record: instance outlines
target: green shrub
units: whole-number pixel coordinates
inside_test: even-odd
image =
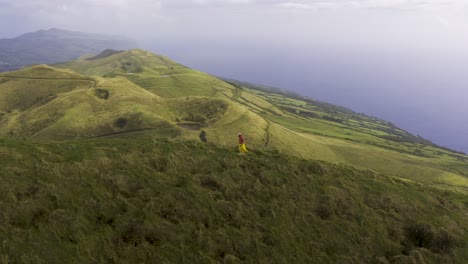
[[[201,186],[202,186],[214,191],[220,191],[224,190],[224,188],[223,184],[219,182],[216,178],[210,175],[205,175],[207,176],[203,176],[200,178],[200,182]]]
[[[431,248],[433,251],[441,253],[449,253],[456,244],[456,242],[455,238],[450,235],[446,230],[440,230],[434,237],[432,241]]]
[[[412,224],[405,227],[405,235],[410,246],[418,247],[431,248],[433,241],[435,235],[432,229],[431,225],[424,223],[415,223],[417,224]]]

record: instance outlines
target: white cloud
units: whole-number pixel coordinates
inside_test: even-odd
[[[348,8],[357,9],[388,9],[411,10],[423,10],[456,7],[467,6],[466,2],[462,0],[327,0],[290,0],[280,2],[274,1],[276,6],[289,9],[315,10],[320,9],[350,9]],[[261,2],[265,4],[267,2],[257,1]]]
[[[395,28],[395,32],[403,31],[409,27],[417,28],[414,32],[429,31],[431,27],[446,27],[451,30],[466,32],[468,22],[464,0],[315,0],[75,0],[71,1],[59,0],[0,0],[0,25],[3,18],[15,16],[24,23],[9,24],[9,29],[0,29],[0,33],[11,31],[14,26],[21,32],[53,27],[92,32],[124,33],[136,37],[147,37],[167,35],[172,36],[197,35],[234,35],[255,37],[268,35],[275,36],[281,33],[286,37],[309,35],[328,35],[358,31],[373,31],[372,36],[381,32],[388,32],[387,28]],[[311,16],[308,12],[315,12]],[[331,12],[319,12],[325,10]]]
[[[304,10],[352,8],[402,9],[406,10],[411,9],[434,9],[452,7],[468,6],[467,2],[463,0],[88,0],[74,1],[52,0],[37,0],[33,1],[27,0],[0,0],[0,7],[4,7],[10,9],[26,9],[35,10],[44,9],[49,10],[64,9],[64,7],[71,7],[83,9],[96,8],[119,9],[138,9],[142,10],[168,7],[187,8],[199,6],[210,7],[228,6],[232,5],[257,6],[265,8],[272,7],[279,7],[287,9],[300,9]]]
[[[47,10],[64,9],[64,7],[71,8],[76,8],[85,10],[92,8],[106,8],[110,10],[116,9],[129,8],[133,9],[154,8],[158,8],[161,4],[161,0],[89,0],[73,1],[51,0],[37,0],[33,1],[25,0],[17,0],[13,1],[7,0],[0,0],[0,6],[5,5],[12,10],[20,10],[24,9],[35,10]]]
[[[253,3],[253,1],[251,0],[193,0],[188,2],[192,2],[196,4],[240,4]]]
[[[313,5],[302,3],[291,2],[287,2],[285,3],[281,3],[277,5],[277,6],[285,8],[294,9],[315,9]]]
[[[255,0],[161,0],[162,3],[164,7],[173,8],[173,7],[180,8],[188,8],[200,6],[205,7],[214,7],[225,6],[245,4],[255,4]]]

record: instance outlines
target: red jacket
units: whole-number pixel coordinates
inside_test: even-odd
[[[244,143],[244,139],[242,135],[239,135],[239,144],[243,144]]]

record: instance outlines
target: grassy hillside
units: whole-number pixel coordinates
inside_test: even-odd
[[[84,75],[97,75],[105,77],[112,77],[121,76],[126,78],[138,85],[162,97],[170,98],[190,96],[231,97],[233,96],[234,87],[216,78],[204,73],[190,69],[173,61],[168,58],[142,50],[132,50],[118,53],[105,51],[106,54],[101,54],[93,58],[84,59],[55,65],[57,67],[72,69]]]
[[[70,70],[59,69],[43,65],[39,65],[12,72],[0,74],[0,135],[18,138],[31,138],[47,140],[61,140],[75,138],[91,138],[126,133],[138,133],[147,132],[163,136],[187,139],[198,139],[202,129],[208,134],[207,139],[211,142],[226,143],[226,135],[241,131],[251,134],[257,133],[256,137],[250,137],[250,145],[258,148],[264,146],[266,122],[259,116],[253,113],[246,107],[232,102],[224,96],[216,97],[202,97],[198,96],[171,98],[163,98],[142,88],[121,75],[112,78],[84,76]],[[171,89],[180,90],[176,86]]]
[[[0,224],[0,263],[346,263],[465,263],[468,257],[468,159],[466,155],[442,148],[396,127],[390,123],[343,108],[284,92],[230,80],[226,81],[185,67],[167,58],[141,50],[121,51],[106,50],[102,53],[52,67],[39,65],[0,75]],[[245,135],[250,152],[244,156],[237,153],[237,132]]]
[[[45,139],[93,138],[124,133],[153,133],[186,140],[199,140],[201,134],[208,142],[223,146],[232,146],[236,141],[237,132],[243,132],[251,149],[274,150],[301,158],[346,164],[447,189],[468,193],[468,156],[439,147],[424,139],[410,134],[383,120],[356,113],[351,110],[281,91],[272,91],[267,88],[231,80],[225,81],[183,66],[165,57],[141,50],[121,51],[106,50],[100,54],[55,66],[74,70],[37,66],[0,76],[0,90],[4,95],[0,134],[16,137],[31,137]],[[23,100],[32,89],[39,95]],[[39,82],[42,88],[33,88]]]
[[[190,141],[176,142],[145,136],[120,137],[48,143],[0,139],[0,217],[1,263],[229,263],[463,263],[468,257],[468,196],[345,166],[298,159],[273,152],[255,151],[250,155],[239,155],[234,148],[222,148],[215,145]]]
[[[36,66],[15,72],[0,75],[0,87],[3,96],[0,110],[4,113],[1,122],[0,133],[13,136],[58,139],[80,137],[91,137],[126,130],[149,128],[160,122],[161,118],[151,115],[151,110],[145,111],[145,105],[148,109],[158,98],[154,95],[134,85],[126,79],[120,78],[109,80],[98,78],[83,77],[75,73],[44,66]],[[122,124],[117,124],[120,118]]]
[[[266,108],[260,107],[251,109],[269,122],[269,145],[275,147],[285,153],[303,158],[349,164],[359,168],[370,169],[387,174],[437,186],[441,188],[456,189],[464,193],[468,193],[468,157],[463,153],[456,152],[436,145],[429,141],[409,133],[386,121],[354,112],[345,108],[325,103],[283,91],[236,81],[227,80],[239,90],[238,94],[253,94],[255,98],[259,98],[283,112],[272,111],[270,107]],[[245,95],[240,103],[245,104]],[[259,100],[253,99],[253,104]]]

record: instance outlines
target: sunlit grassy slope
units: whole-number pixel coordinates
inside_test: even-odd
[[[357,167],[370,169],[398,177],[403,177],[419,182],[437,185],[442,188],[456,189],[466,193],[468,189],[468,157],[464,154],[440,147],[427,140],[409,133],[386,121],[354,112],[345,108],[325,103],[291,93],[266,87],[231,80],[227,80],[244,94],[249,93],[261,98],[283,112],[279,114],[264,108],[262,110],[252,109],[270,123],[269,130],[270,144],[286,153],[303,158],[321,160],[337,163],[350,164]]]
[[[274,152],[254,150],[250,155],[239,155],[235,149],[197,142],[164,140],[147,134],[127,135],[116,138],[106,138],[46,143],[0,139],[0,235],[1,246],[0,257],[1,263],[464,263],[468,257],[468,201],[465,195],[346,166],[299,159]]]
[[[238,109],[238,106],[223,99],[202,97],[192,97],[165,99],[138,86],[123,77],[105,78],[96,76],[92,77],[85,77],[73,72],[54,68],[47,66],[39,65],[19,71],[0,75],[0,91],[2,95],[0,99],[0,135],[15,137],[30,137],[44,139],[54,139],[87,138],[113,135],[117,134],[147,131],[170,137],[178,136],[192,138],[200,134],[180,127],[197,127],[213,125],[222,117],[234,121],[242,117],[251,115],[247,109]],[[257,125],[251,122],[252,128]]]
[[[56,67],[69,68],[86,75],[97,75],[107,77],[123,76],[138,85],[162,97],[167,98],[189,96],[208,96],[212,97],[216,96],[231,97],[233,96],[234,87],[225,82],[204,73],[190,69],[171,60],[163,56],[158,55],[142,50],[133,50],[114,53],[108,52],[104,55],[94,57],[57,65]]]

